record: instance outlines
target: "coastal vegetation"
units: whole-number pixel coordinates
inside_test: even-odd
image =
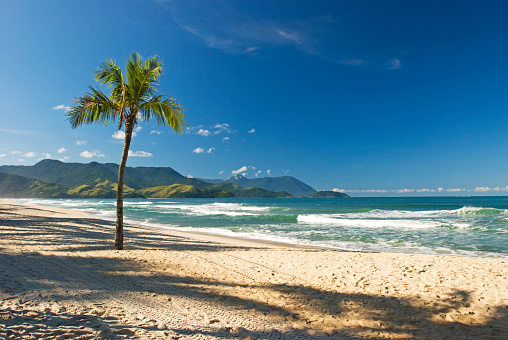
[[[156,196],[162,198],[193,198],[208,197],[212,198],[231,197],[301,197],[302,188],[306,190],[307,196],[316,192],[313,188],[291,176],[249,179],[243,176],[239,186],[238,176],[234,176],[226,180],[210,180],[185,177],[170,167],[126,167],[123,188],[124,197],[135,198],[152,198]],[[117,194],[117,175],[118,165],[111,163],[65,163],[57,160],[45,159],[32,166],[12,165],[0,166],[0,173],[24,177],[28,181],[37,180],[41,183],[54,183],[58,185],[58,189],[37,195],[23,191],[17,192],[15,187],[5,190],[0,186],[0,197],[55,197],[96,198],[114,198]],[[168,187],[175,184],[188,186],[186,191],[183,186],[177,190],[154,190],[155,187]],[[189,190],[190,187],[196,187],[212,191]]]
[[[69,197],[65,188],[57,184],[49,184],[42,181],[21,176],[3,173],[0,172],[0,197],[11,198],[62,198]]]
[[[114,248],[118,250],[123,249],[123,201],[124,175],[133,131],[139,119],[146,121],[154,119],[160,124],[167,125],[176,132],[182,133],[183,127],[187,124],[184,119],[183,108],[172,98],[167,98],[157,94],[158,79],[163,73],[162,62],[157,55],[144,59],[134,51],[127,60],[125,77],[124,73],[114,60],[108,59],[100,65],[98,70],[94,72],[96,81],[101,85],[106,85],[111,91],[109,97],[98,88],[90,87],[91,92],[86,93],[77,99],[75,104],[68,113],[68,118],[73,129],[84,124],[99,123],[107,124],[113,121],[118,121],[118,131],[124,128],[125,140],[121,160],[118,171],[118,178],[116,194],[117,204],[115,243]]]
[[[333,191],[323,190],[324,191],[319,191],[309,196],[311,198],[347,198],[351,196],[341,192],[337,192]]]
[[[86,164],[76,163],[67,163],[51,160],[44,160],[33,166],[0,166],[0,197],[21,198],[113,198],[117,197],[118,183],[114,181],[114,174],[113,169],[118,166],[114,164],[102,164],[94,162]],[[187,178],[170,168],[132,168],[126,167],[126,180],[123,186],[123,196],[127,198],[208,198],[261,197],[271,198],[282,197],[293,197],[293,195],[285,191],[272,191],[256,187],[245,188],[228,182],[224,182],[212,184],[196,179]],[[19,174],[23,174],[37,178],[24,177]]]

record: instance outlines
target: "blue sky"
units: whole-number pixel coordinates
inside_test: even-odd
[[[292,175],[319,190],[343,189],[353,196],[382,195],[508,195],[508,3],[504,1],[167,1],[18,1],[0,2],[0,22],[3,69],[0,84],[2,98],[0,134],[0,164],[32,165],[44,158],[61,159],[66,162],[119,163],[123,144],[115,124],[86,126],[72,130],[64,115],[67,108],[94,83],[92,72],[108,57],[123,65],[133,50],[146,57],[158,53],[165,65],[159,91],[169,94],[185,107],[189,128],[182,136],[152,122],[141,122],[131,145],[132,154],[127,166],[169,166],[187,176],[226,179],[236,172],[251,177]]]

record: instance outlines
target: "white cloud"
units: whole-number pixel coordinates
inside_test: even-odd
[[[189,175],[188,173],[187,178],[191,179],[194,178],[190,173]]]
[[[80,155],[82,157],[87,158],[91,158],[95,155],[91,152],[87,151],[83,151]]]
[[[152,154],[148,152],[142,151],[138,151],[134,152],[130,150],[129,149],[128,156],[133,157],[152,157]]]
[[[317,31],[321,31],[328,26],[326,20],[316,20],[315,18],[284,23],[266,18],[260,21],[246,16],[241,9],[222,2],[210,6],[206,14],[192,6],[173,6],[174,19],[181,28],[201,40],[206,46],[224,51],[233,54],[243,54],[256,52],[262,47],[294,45],[304,50],[308,53],[313,53],[312,48],[318,38]]]
[[[393,193],[402,194],[415,192],[422,193],[445,192],[463,192],[468,190],[460,188],[451,188],[445,189],[441,187],[437,189],[430,189],[426,188],[422,189],[409,189],[407,188],[394,190],[376,189],[362,189],[358,190],[332,189],[335,191],[349,192],[356,193]],[[474,191],[489,191],[490,188],[483,187],[479,187]],[[505,190],[508,191],[508,185]],[[502,189],[504,188],[499,188]]]
[[[100,153],[98,150],[94,150],[90,152],[86,150],[81,153],[80,152],[80,156],[86,158],[101,157],[105,157],[105,155]]]
[[[393,69],[391,70],[400,69],[402,67],[399,59],[390,59],[388,66],[388,69]]]
[[[230,138],[229,137],[225,137],[222,139],[222,143],[226,143],[230,141]]]
[[[49,159],[51,158],[51,155],[48,153],[43,153],[44,158]]]
[[[389,190],[379,189],[358,189],[352,190],[340,189],[340,192],[344,192],[361,193],[386,193],[390,192]],[[394,192],[393,189],[392,192]]]
[[[445,190],[448,192],[459,192],[466,191],[466,189],[456,188],[449,188]]]
[[[142,129],[142,127],[138,125],[138,127],[137,125],[134,129],[135,132],[140,132]]]
[[[67,106],[62,104],[63,105],[59,105],[52,108],[54,110],[65,110],[65,112],[69,112],[71,108],[72,107]]]
[[[280,36],[289,41],[293,42],[297,44],[302,44],[301,39],[298,34],[285,32],[280,29],[278,29],[277,32]]]
[[[254,170],[257,168],[253,166],[242,166],[241,168],[237,170],[234,170],[230,173],[235,174],[240,174],[240,173],[244,176],[248,174],[247,172],[249,169]]]
[[[503,191],[508,191],[508,186],[504,187],[492,187],[494,188],[486,187],[477,187],[473,190],[476,192],[483,192],[494,191],[498,192]]]
[[[407,188],[403,189],[395,190],[396,193],[408,193],[416,191],[413,189],[408,189]]]
[[[26,160],[22,159],[18,159],[18,162],[24,162]]]
[[[63,157],[58,159],[63,162],[64,162],[64,161],[69,159],[69,157],[65,156]]]
[[[224,171],[221,171],[217,174],[221,175],[224,174]]]
[[[161,131],[157,130],[153,130],[149,133],[151,134],[155,134],[160,135],[161,133]]]
[[[255,177],[257,177],[263,172],[260,170],[256,172]]]
[[[34,152],[28,152],[23,155],[25,157],[31,158],[36,156],[38,154]]]
[[[271,175],[271,171],[273,170],[268,170],[265,172],[269,175]]]
[[[215,134],[215,135],[224,132],[231,132],[229,124],[225,123],[221,123],[223,124],[215,124],[213,128],[216,130],[212,132]]]
[[[347,190],[335,188],[331,191],[336,192],[343,192]]]
[[[125,138],[125,132],[122,130],[117,130],[112,136],[113,139],[122,140],[126,139]],[[133,131],[131,137],[135,137],[137,135],[136,131]],[[139,131],[138,129],[137,131]]]
[[[198,154],[202,153],[206,153],[211,154],[216,149],[212,147],[207,150],[203,149],[205,148],[198,147],[196,148],[191,152],[193,152]]]
[[[65,148],[59,148],[57,151],[57,153],[61,154],[67,152],[65,151],[69,151]]]
[[[206,137],[210,135],[212,133],[209,130],[205,129],[199,129],[197,132],[198,135],[204,136]]]
[[[0,154],[0,157],[5,157],[7,155],[5,154]]]
[[[290,170],[289,169],[285,169],[282,171],[286,174],[290,172]]]
[[[125,132],[121,130],[119,130],[115,132],[112,136],[113,139],[122,140],[126,139],[125,138]]]
[[[12,150],[11,154],[15,155],[23,153],[21,151],[17,150],[13,151]]]
[[[247,166],[243,166],[237,170],[234,170],[230,173],[235,174],[245,173],[247,170],[248,172],[248,168]]]
[[[77,139],[76,144],[80,146],[82,145],[86,145],[87,143],[87,141],[82,140],[78,140]]]
[[[265,15],[261,18],[251,15],[240,6],[238,1],[207,1],[207,10],[203,11],[199,2],[188,1],[180,2],[173,2],[171,4],[171,11],[174,20],[181,29],[209,48],[217,49],[230,54],[248,54],[254,56],[273,49],[288,46],[293,46],[304,53],[334,63],[356,67],[368,66],[385,70],[395,70],[401,68],[400,56],[389,58],[384,57],[371,60],[362,60],[362,57],[377,55],[375,46],[371,46],[366,50],[362,48],[348,46],[343,37],[345,27],[343,21],[331,15],[314,16],[310,15],[289,20],[281,21],[270,15]],[[267,1],[266,12],[270,12],[277,1]],[[360,58],[350,58],[356,54]]]
[[[255,128],[252,128],[252,129],[247,132],[250,133],[255,133],[256,129],[255,131]]]
[[[186,129],[186,133],[193,134],[195,134],[207,137],[213,135],[217,135],[224,132],[228,133],[232,132],[228,123],[220,123],[222,124],[217,123],[207,128],[203,127],[203,125],[193,126],[195,127],[189,127]]]

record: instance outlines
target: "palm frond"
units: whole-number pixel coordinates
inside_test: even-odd
[[[122,85],[123,81],[123,76],[121,70],[113,59],[107,59],[99,65],[98,70],[93,72],[95,75],[95,80],[102,85],[107,85],[108,88],[117,86]]]
[[[127,84],[128,82],[130,88],[135,87],[135,84],[138,80],[138,75],[141,71],[142,69],[141,65],[142,61],[142,57],[137,53],[136,52],[132,52],[127,61],[126,66],[126,72]]]
[[[162,63],[157,55],[144,59],[138,53],[132,53],[127,63],[127,76],[129,91],[128,89],[129,97],[129,102],[139,104],[138,107],[142,106],[150,98],[154,96],[156,92],[156,87],[158,84],[158,79],[162,74]]]
[[[115,121],[118,115],[118,129],[120,129],[126,120],[132,118],[131,116],[140,112],[145,120],[155,118],[159,124],[167,125],[180,133],[187,124],[184,119],[183,108],[171,98],[165,99],[160,95],[156,95],[158,82],[163,70],[160,58],[156,55],[145,59],[134,51],[129,57],[127,61],[125,73],[118,66],[114,60],[110,59],[105,60],[94,73],[96,81],[112,89],[109,98],[98,89],[90,87],[91,91],[76,100],[76,104],[71,109],[68,114],[68,118],[73,128],[83,124],[98,122],[106,124],[111,120]]]
[[[96,123],[103,123],[106,125],[112,120],[114,121],[118,112],[118,107],[116,103],[112,101],[103,93],[101,91],[90,86],[92,93],[86,93],[75,101],[75,105],[70,110],[67,114],[69,120],[72,128],[85,124]]]
[[[185,120],[184,108],[172,98],[162,100],[162,96],[156,96],[142,106],[140,111],[144,120],[147,121],[154,117],[159,125],[167,125],[172,128],[175,132],[182,133],[183,131],[183,127],[188,126],[187,122]]]

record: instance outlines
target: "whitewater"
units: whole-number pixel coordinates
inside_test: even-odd
[[[125,199],[124,210],[126,223],[164,228],[207,232],[239,237],[260,239],[295,244],[356,251],[387,252],[508,258],[508,197],[419,197],[415,198],[364,198],[312,199],[308,198],[276,199]],[[115,199],[23,199],[18,201],[24,204],[50,206],[82,210],[95,217],[110,220],[115,220]]]

